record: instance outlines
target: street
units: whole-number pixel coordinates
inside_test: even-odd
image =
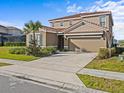
[[[63,92],[58,89],[52,88],[38,84],[34,83],[35,82],[31,82],[24,80],[18,79],[14,77],[0,75],[0,93],[66,93],[68,92]]]

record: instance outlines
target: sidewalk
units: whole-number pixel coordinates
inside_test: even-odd
[[[86,74],[94,76],[106,78],[111,79],[120,80],[124,80],[124,73],[116,72],[109,71],[99,70],[91,69],[83,68],[82,70],[77,73],[80,74]]]
[[[62,91],[70,91],[66,93],[107,93],[109,92],[106,92],[94,89],[88,88],[84,85],[83,84],[77,76],[77,75],[73,73],[70,73],[66,72],[68,73],[57,71],[52,71],[44,69],[39,69],[21,66],[15,65],[9,67],[5,67],[1,69],[0,70],[0,74],[3,73],[3,74],[12,76],[18,78],[30,81],[36,82],[41,84],[45,84],[45,85],[56,89],[60,88],[59,89]],[[67,92],[63,92],[65,93]]]
[[[61,86],[61,88],[64,84],[67,87],[73,86],[75,89],[75,86],[81,87],[85,87],[77,76],[76,74],[65,72],[55,71],[44,69],[41,68],[41,69],[34,68],[22,66],[17,65],[13,65],[13,66],[4,67],[0,69],[0,72],[3,73],[12,75],[18,77],[20,77],[33,80],[34,81],[36,81],[48,84],[56,86]]]

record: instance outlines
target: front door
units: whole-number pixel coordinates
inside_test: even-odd
[[[64,49],[64,36],[63,35],[59,35],[58,38],[58,49],[60,50]]]

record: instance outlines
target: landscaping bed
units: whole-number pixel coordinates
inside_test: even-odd
[[[113,57],[106,59],[95,59],[89,63],[89,64],[84,67],[87,68],[94,69],[103,70],[111,71],[120,72],[124,72],[124,61],[120,61],[118,57],[116,56],[114,57]]]
[[[27,55],[20,55],[22,54],[19,55],[15,54],[11,54],[9,53],[9,49],[13,47],[0,47],[0,58],[9,59],[16,60],[27,61],[31,61],[39,58],[40,57],[36,57]]]
[[[89,88],[91,88],[95,89],[109,92],[114,93],[124,93],[124,81],[110,79],[106,79],[104,78],[98,77],[87,75],[78,74],[78,76],[83,83]]]

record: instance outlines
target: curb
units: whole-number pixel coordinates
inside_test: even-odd
[[[74,93],[79,93],[77,91],[81,90],[85,90],[86,86],[83,86],[69,83],[57,81],[52,80],[38,77],[33,76],[24,74],[22,73],[18,73],[5,70],[4,71],[0,71],[0,74],[8,76],[10,76],[14,77],[18,79],[30,81],[34,82],[39,84],[46,85],[49,87],[51,87],[55,89],[59,89],[61,91],[67,91],[65,92],[69,91],[67,92],[71,93],[69,92]]]

